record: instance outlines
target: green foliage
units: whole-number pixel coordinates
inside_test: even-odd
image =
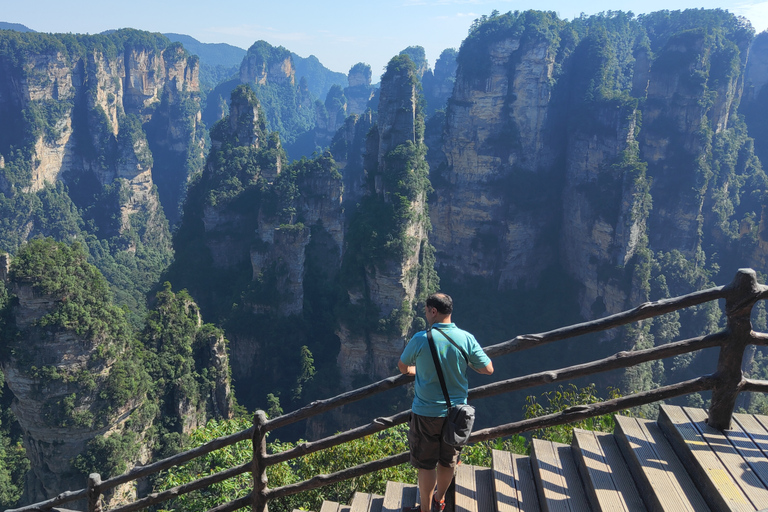
[[[96,268],[87,262],[87,256],[82,245],[76,243],[71,246],[56,242],[50,238],[33,240],[22,248],[13,260],[10,272],[10,278],[19,283],[30,284],[38,294],[54,296],[58,302],[57,307],[37,322],[38,327],[72,330],[79,335],[91,338],[107,337],[125,347],[129,334],[122,310],[111,305],[111,294],[106,281]]]
[[[329,474],[358,464],[407,451],[407,426],[402,425],[374,435],[270,467],[267,471],[269,486],[273,488],[298,482],[320,474]],[[294,509],[319,510],[323,499],[347,503],[356,491],[383,493],[387,480],[415,483],[416,471],[408,465],[402,465],[347,481],[270,502],[270,510],[289,512]],[[252,456],[250,442],[245,441],[202,457],[183,466],[170,470],[161,480],[159,488],[165,489],[247,462]],[[181,497],[168,504],[166,510],[203,511],[246,494],[253,488],[250,473],[213,486],[208,489]],[[247,420],[231,420],[225,422],[211,421],[203,428],[197,430],[190,435],[191,447],[199,446],[212,439],[249,428],[250,424]],[[291,449],[302,442],[290,443],[276,441],[268,443],[268,453],[276,453]]]
[[[20,440],[12,442],[9,438],[0,433],[0,506],[9,508],[15,506],[23,494],[25,474],[30,470],[30,463],[25,450]]]
[[[10,408],[12,395],[4,384],[3,372],[0,372],[0,507],[11,508],[17,505],[23,493],[26,474],[30,468],[30,463],[22,443],[22,432]],[[2,286],[0,286],[0,312],[2,312],[3,304],[3,295]],[[0,320],[0,331],[2,326]]]
[[[495,11],[491,16],[483,16],[473,22],[470,28],[468,37],[462,42],[457,59],[459,65],[465,74],[472,77],[474,83],[479,85],[484,83],[491,70],[491,57],[487,47],[506,39],[519,39],[522,46],[544,43],[554,48],[559,42],[559,31],[564,26],[564,22],[559,20],[556,13],[539,11],[509,12],[502,15]]]
[[[181,434],[183,418],[179,414],[178,406],[182,403],[189,413],[201,417],[214,417],[216,412],[211,398],[214,394],[218,383],[227,381],[229,368],[219,368],[213,359],[212,353],[215,343],[226,343],[222,331],[210,324],[203,324],[198,307],[186,291],[173,292],[170,283],[165,282],[162,290],[155,295],[155,306],[147,315],[145,327],[140,337],[145,350],[143,363],[153,382],[149,397],[157,407],[156,416],[165,432]],[[170,451],[166,440],[161,437],[158,439],[160,450]]]
[[[88,442],[86,454],[78,455],[73,463],[74,467],[84,475],[99,473],[105,479],[122,474],[126,471],[128,462],[137,460],[142,447],[137,434],[131,431],[123,431],[104,436],[97,436]]]
[[[268,130],[279,132],[281,138],[286,145],[293,144],[300,135],[312,129],[315,123],[313,105],[309,92],[306,88],[306,79],[303,89],[300,82],[294,85],[289,77],[279,76],[268,77],[267,83],[251,83],[262,107]],[[243,65],[254,72],[257,81],[261,79],[263,73],[269,74],[269,70],[279,66],[284,62],[292,59],[290,52],[282,46],[274,47],[263,41],[257,41],[249,49]]]
[[[533,418],[557,413],[574,406],[581,405],[587,405],[601,402],[605,400],[596,395],[596,384],[590,384],[581,389],[571,382],[567,387],[560,385],[557,389],[546,392],[542,395],[548,404],[543,405],[537,401],[535,396],[528,396],[525,414],[525,418]],[[604,432],[613,432],[615,424],[613,414],[607,414],[572,423],[545,428],[534,432],[533,437],[566,444],[571,444],[574,428]],[[614,388],[608,388],[609,399],[621,397],[619,390]]]

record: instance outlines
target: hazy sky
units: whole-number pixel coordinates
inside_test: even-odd
[[[572,19],[583,13],[587,15],[609,10],[631,11],[638,14],[664,9],[721,8],[750,19],[757,32],[768,29],[768,0],[591,0],[587,2],[568,0],[491,0],[337,0],[327,1],[253,0],[135,0],[124,2],[100,0],[0,0],[0,21],[19,23],[39,32],[98,33],[105,30],[129,27],[156,32],[187,34],[203,42],[224,42],[247,49],[253,42],[262,39],[273,45],[281,45],[303,57],[314,53],[327,68],[346,73],[353,64],[363,61],[371,65],[375,76],[381,75],[388,60],[407,46],[419,45],[424,47],[431,67],[444,48],[459,47],[474,19],[497,10],[501,12],[532,9],[553,10],[562,18]]]

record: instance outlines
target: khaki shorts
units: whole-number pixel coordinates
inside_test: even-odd
[[[455,468],[458,462],[461,448],[455,448],[442,442],[442,430],[446,417],[430,417],[422,416],[412,413],[410,421],[410,427],[408,435],[411,456],[410,461],[413,466],[420,469],[435,469],[438,463],[444,467]]]

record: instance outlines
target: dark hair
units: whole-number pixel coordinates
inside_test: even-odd
[[[438,292],[431,295],[427,298],[426,303],[426,307],[432,307],[436,308],[439,313],[444,315],[452,313],[453,307],[453,302],[450,296],[442,292]]]

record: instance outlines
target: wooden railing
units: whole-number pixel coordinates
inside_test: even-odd
[[[539,385],[556,383],[718,346],[721,350],[714,374],[594,404],[574,406],[561,412],[479,430],[472,434],[469,443],[504,437],[593,417],[700,391],[712,390],[708,424],[720,430],[728,429],[739,392],[768,392],[768,382],[745,379],[741,368],[744,352],[748,345],[768,345],[768,334],[752,332],[750,315],[757,301],[768,298],[768,286],[759,284],[753,269],[740,269],[731,284],[672,298],[642,304],[634,309],[593,321],[578,324],[539,334],[524,335],[484,349],[491,358],[586,334],[603,331],[711,301],[725,299],[726,328],[717,333],[676,342],[644,350],[618,352],[610,357],[564,368],[526,375],[474,388],[469,393],[469,400],[517,391]],[[356,477],[407,462],[410,456],[406,452],[356,466],[328,475],[318,475],[305,481],[272,489],[268,487],[266,470],[269,466],[361,438],[408,421],[410,410],[387,417],[377,418],[370,423],[320,440],[304,443],[284,452],[267,455],[265,437],[268,432],[411,382],[414,378],[400,374],[326,400],[316,401],[298,410],[268,420],[263,411],[255,413],[253,427],[229,436],[219,438],[199,447],[103,481],[98,474],[90,475],[85,489],[63,493],[53,499],[5,512],[41,511],[79,499],[86,499],[88,512],[96,512],[101,495],[120,485],[140,479],[246,439],[252,439],[253,461],[165,491],[151,494],[132,503],[113,508],[109,512],[129,512],[142,509],[250,471],[253,477],[253,491],[246,496],[214,508],[208,512],[232,511],[251,506],[254,511],[264,512],[269,501]]]

